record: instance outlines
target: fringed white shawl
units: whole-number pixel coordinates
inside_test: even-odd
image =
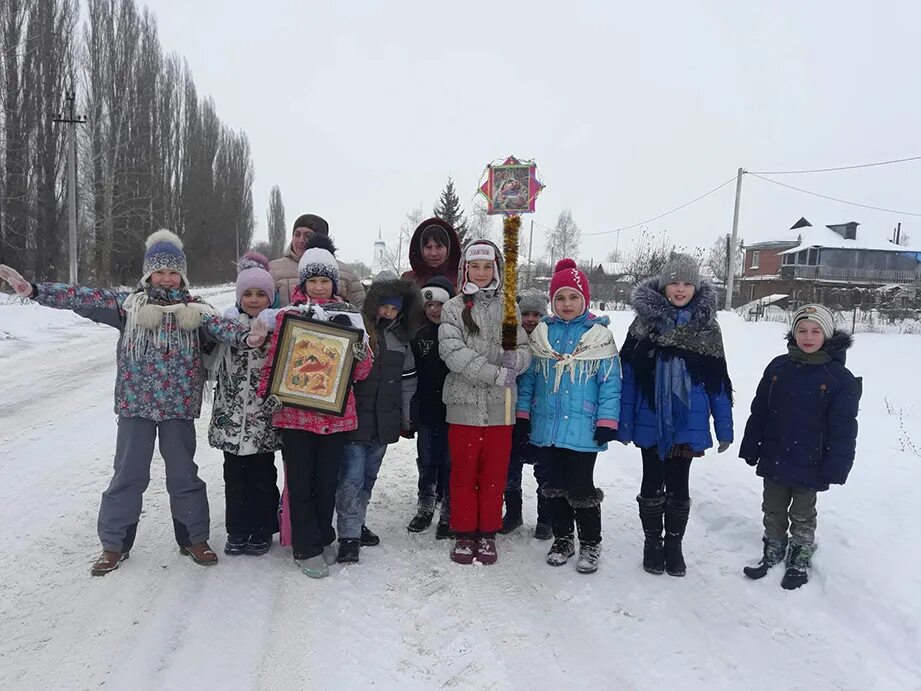
[[[549,380],[551,361],[555,370],[553,393],[558,391],[563,374],[568,370],[573,381],[587,380],[598,373],[603,362],[617,355],[617,349],[613,334],[608,328],[599,324],[595,324],[583,334],[572,353],[559,353],[550,345],[548,337],[548,327],[546,322],[540,322],[531,335],[530,340],[532,353],[537,359],[543,375]],[[610,374],[614,363],[610,363],[604,376],[605,380]]]

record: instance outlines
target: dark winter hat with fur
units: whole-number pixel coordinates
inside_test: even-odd
[[[390,304],[390,298],[398,297],[402,299],[402,306],[392,328],[399,338],[407,341],[413,338],[422,322],[424,316],[422,298],[419,288],[412,282],[400,279],[394,273],[387,271],[382,271],[373,279],[362,309],[362,314],[367,325],[376,324],[378,307],[383,304]]]
[[[316,233],[325,235],[329,235],[329,226],[327,221],[321,217],[313,214],[303,214],[296,219],[292,228],[292,232],[298,228],[308,228]]]
[[[692,284],[696,289],[700,289],[700,276],[698,263],[693,258],[686,254],[674,254],[663,269],[659,277],[658,284],[659,290],[663,290],[667,284],[674,283],[680,283],[684,282]]]

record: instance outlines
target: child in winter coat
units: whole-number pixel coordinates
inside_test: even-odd
[[[598,451],[604,451],[615,436],[620,412],[621,374],[614,337],[608,327],[610,318],[589,312],[590,288],[587,278],[570,258],[557,262],[550,286],[553,315],[542,320],[531,335],[532,365],[520,379],[515,436],[539,448],[549,476],[543,492],[551,505],[554,542],[547,555],[547,564],[562,567],[574,554],[574,523],[577,528],[580,546],[577,569],[581,574],[597,571],[602,537],[600,505],[604,494],[594,486],[593,471]]]
[[[497,560],[495,533],[501,528],[502,496],[506,482],[510,451],[513,419],[506,419],[506,390],[510,390],[512,411],[515,405],[517,376],[527,369],[531,356],[526,333],[519,326],[516,350],[501,352],[501,331],[503,319],[502,259],[497,247],[487,240],[475,240],[465,250],[459,280],[463,292],[444,304],[439,332],[439,352],[450,371],[445,382],[443,398],[446,405],[451,461],[450,487],[451,507],[450,526],[458,535],[450,558],[457,563],[470,564],[475,559],[484,564],[492,564]]]
[[[807,582],[814,544],[817,492],[828,490],[831,484],[844,484],[855,458],[858,406],[862,391],[862,379],[854,377],[845,366],[846,352],[853,342],[850,334],[834,329],[834,315],[822,305],[804,305],[794,314],[791,332],[787,335],[788,353],[777,357],[767,366],[752,404],[739,455],[750,465],[757,466],[757,475],[763,478],[763,558],[757,567],[745,567],[744,574],[753,579],[763,578],[772,566],[786,559],[786,572],[782,580],[783,589],[796,589]],[[789,551],[787,533],[790,528]]]
[[[223,551],[229,555],[263,555],[270,549],[273,534],[278,532],[278,511],[279,495],[275,462],[275,451],[281,448],[280,433],[271,424],[271,412],[257,395],[261,371],[265,363],[268,343],[258,349],[244,350],[222,345],[217,353],[218,375],[208,439],[211,446],[223,451],[227,540]],[[257,252],[248,252],[239,260],[236,287],[236,303],[223,314],[247,327],[276,302],[277,297],[274,280],[268,271],[268,259]]]
[[[272,396],[267,403],[277,408],[272,417],[272,424],[281,430],[283,460],[285,469],[285,484],[282,502],[281,527],[281,545],[291,544],[295,561],[309,578],[322,578],[329,575],[329,565],[336,562],[335,535],[332,522],[340,469],[348,434],[358,426],[354,391],[350,385],[345,410],[341,416],[285,405]],[[277,313],[275,330],[259,386],[259,396],[266,397],[272,365],[276,356],[280,326],[286,314],[293,313],[364,329],[358,310],[338,297],[339,268],[333,253],[335,248],[327,236],[316,234],[310,240],[311,244],[299,259],[299,283],[292,289],[290,305]],[[358,349],[352,381],[364,380],[371,370],[373,359],[365,346]]]
[[[379,538],[366,525],[366,514],[372,491],[388,444],[395,442],[402,436],[411,438],[410,404],[416,389],[416,368],[410,342],[420,322],[422,310],[419,289],[412,283],[398,279],[394,273],[382,272],[374,280],[365,301],[362,311],[373,354],[373,365],[368,376],[354,386],[359,426],[349,434],[339,478],[336,501],[339,546],[337,559],[338,563],[354,563],[359,561],[360,546],[373,546],[379,544]]]
[[[438,332],[441,321],[443,305],[454,296],[453,283],[442,276],[435,276],[422,287],[423,305],[426,319],[411,344],[417,370],[417,387],[411,408],[412,423],[417,435],[418,498],[416,514],[407,526],[408,531],[414,533],[422,532],[431,525],[437,501],[441,497],[441,507],[436,532],[436,540],[454,537],[449,525],[450,511],[450,493],[449,489],[450,459],[448,444],[448,425],[446,421],[446,408],[442,398],[444,383],[449,370],[440,356]]]
[[[645,539],[643,565],[648,573],[682,576],[687,572],[681,546],[691,508],[688,483],[691,460],[713,445],[709,424],[712,416],[721,454],[733,441],[732,392],[719,325],[716,320],[716,292],[710,284],[700,279],[698,263],[688,255],[675,254],[659,276],[638,285],[630,298],[636,314],[621,352],[623,367],[623,389],[618,439],[624,443],[632,442],[642,450],[643,480],[637,500]],[[663,543],[663,514],[665,534]]]
[[[143,275],[137,290],[121,292],[55,283],[30,284],[12,268],[0,265],[0,277],[10,283],[18,295],[52,308],[71,310],[84,317],[119,329],[114,412],[119,416],[113,477],[101,500],[97,528],[103,551],[91,569],[91,575],[102,576],[116,569],[128,557],[134,542],[142,506],[142,496],[149,483],[154,444],[158,437],[165,465],[175,537],[182,553],[201,565],[217,564],[217,557],[209,545],[209,509],[205,484],[194,461],[196,442],[194,420],[200,413],[205,373],[202,361],[202,342],[223,342],[239,348],[261,346],[267,331],[261,326],[250,329],[240,323],[220,318],[208,304],[188,293],[187,262],[180,239],[167,229],[149,235],[143,260]]]
[[[537,521],[534,533],[535,538],[545,540],[553,537],[552,524],[549,507],[549,501],[543,492],[547,479],[546,464],[542,462],[537,448],[528,442],[527,437],[513,435],[513,442],[504,497],[505,501],[505,514],[503,518],[503,526],[499,532],[503,534],[511,533],[523,524],[522,511],[522,476],[524,464],[532,464],[534,476],[538,486],[537,499]],[[548,299],[546,294],[538,290],[528,290],[519,295],[517,300],[521,316],[522,326],[530,338],[538,324],[547,314]],[[519,377],[518,385],[520,389],[522,379],[527,373]]]

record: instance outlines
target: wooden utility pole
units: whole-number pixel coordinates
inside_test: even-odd
[[[77,152],[76,143],[76,124],[86,124],[86,117],[75,115],[75,90],[66,91],[65,98],[66,103],[64,112],[54,117],[52,121],[68,124],[68,213],[69,235],[69,279],[71,284],[76,284],[78,280],[76,201],[77,190],[76,167]]]
[[[739,220],[742,179],[745,172],[743,168],[739,167],[737,175],[737,181],[734,210],[729,259],[728,264],[728,274],[726,284],[725,310],[732,310],[732,299],[734,287],[736,256],[734,249],[738,244],[738,226]]]

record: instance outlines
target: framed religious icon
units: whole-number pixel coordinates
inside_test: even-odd
[[[511,155],[500,164],[490,164],[486,171],[486,178],[479,190],[487,200],[487,213],[511,215],[534,212],[536,198],[544,186],[536,177],[536,164],[532,161],[520,161]]]
[[[275,396],[284,404],[340,416],[344,414],[356,361],[355,346],[363,341],[363,332],[357,328],[314,319],[293,313],[286,313],[279,328],[278,343],[269,381],[269,393]]]

